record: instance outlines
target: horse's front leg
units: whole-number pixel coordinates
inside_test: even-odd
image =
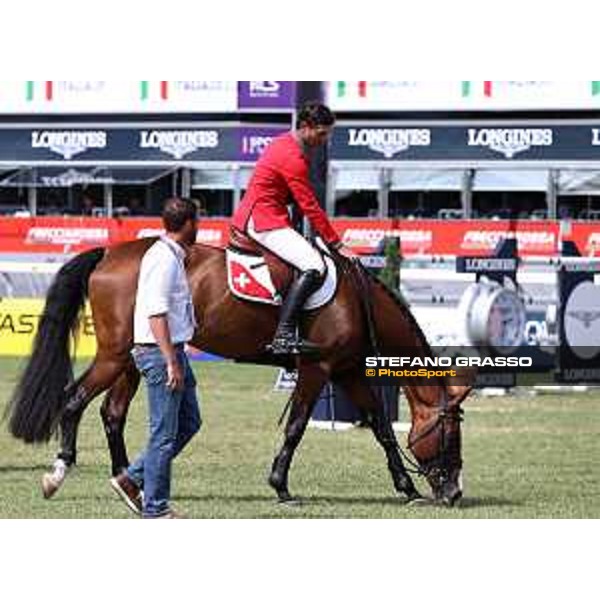
[[[363,380],[360,372],[356,372],[344,377],[339,382],[350,399],[355,405],[367,411],[369,415],[371,428],[376,439],[385,452],[390,473],[396,491],[405,495],[410,503],[421,498],[421,497],[404,465],[399,451],[399,447],[393,427],[383,401],[367,383]]]

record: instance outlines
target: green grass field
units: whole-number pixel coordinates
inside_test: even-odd
[[[214,363],[194,365],[200,385],[204,425],[201,433],[178,459],[174,471],[174,505],[189,517],[204,518],[600,518],[600,393],[526,398],[472,398],[467,402],[464,429],[465,497],[460,508],[404,507],[394,494],[384,457],[369,431],[359,429],[335,433],[309,429],[291,469],[291,490],[305,501],[299,508],[279,507],[264,480],[282,435],[276,425],[287,395],[272,391],[276,373],[275,369]],[[40,477],[53,459],[57,445],[29,447],[11,438],[4,423],[0,435],[0,518],[128,518],[130,514],[108,486],[109,459],[96,401],[85,415],[80,432],[79,464],[56,497],[46,502],[40,493]],[[141,448],[145,438],[145,395],[142,389],[135,400],[128,420],[127,439],[131,455]],[[17,376],[20,361],[0,358],[0,411],[4,409]],[[416,482],[421,491],[428,491],[423,481]],[[406,419],[406,406],[400,406]]]

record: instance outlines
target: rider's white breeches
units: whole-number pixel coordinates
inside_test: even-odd
[[[247,230],[250,237],[285,261],[294,266],[303,272],[311,270],[316,270],[323,276],[327,268],[318,250],[296,231],[291,228],[283,228],[260,232],[255,231],[252,217],[249,221]]]

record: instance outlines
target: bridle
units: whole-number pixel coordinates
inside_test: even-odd
[[[414,454],[414,447],[434,433],[440,430],[438,452],[435,458],[427,462],[423,465],[417,465],[418,475],[423,476],[429,479],[437,479],[437,483],[441,486],[449,480],[451,470],[455,468],[462,468],[462,461],[459,457],[458,461],[451,461],[447,455],[449,447],[448,442],[449,438],[448,431],[450,424],[455,423],[460,424],[463,420],[464,410],[459,406],[454,408],[450,407],[448,401],[447,392],[444,388],[440,403],[437,409],[437,418],[417,436],[413,439],[409,441],[407,448]],[[414,465],[414,460],[409,462]]]

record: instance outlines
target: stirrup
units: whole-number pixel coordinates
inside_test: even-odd
[[[280,335],[275,337],[271,345],[267,345],[267,351],[275,355],[312,355],[317,354],[321,351],[319,346],[307,340],[303,340],[295,335],[288,336]]]

